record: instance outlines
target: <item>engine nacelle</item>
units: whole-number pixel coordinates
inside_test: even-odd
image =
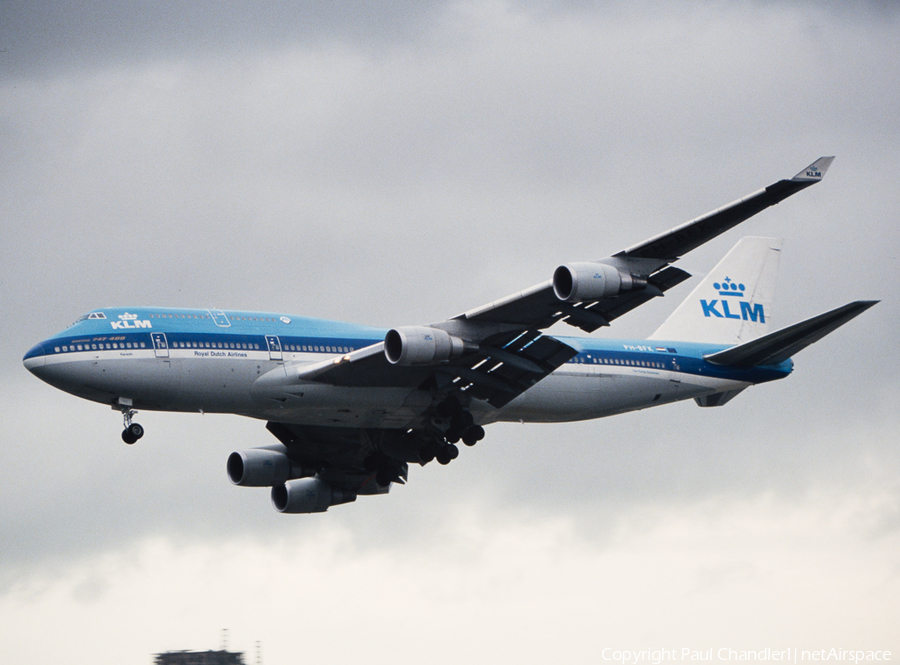
[[[611,265],[600,263],[588,262],[584,263],[573,263],[558,267],[554,273],[552,282],[555,295],[562,301],[570,302],[593,301],[614,296],[623,291],[635,290],[645,288],[647,284],[646,279],[621,272]]]
[[[258,448],[232,453],[227,460],[227,473],[232,483],[239,486],[260,487],[270,487],[281,484],[291,479],[312,475],[312,472],[293,462],[285,453],[268,448]]]
[[[458,357],[471,348],[471,344],[440,329],[424,326],[411,326],[392,329],[386,334],[384,344],[385,355],[390,363],[404,365],[425,365],[438,363]]]
[[[338,489],[318,478],[302,478],[288,481],[272,487],[271,496],[273,505],[278,512],[285,513],[304,513],[325,512],[329,506],[356,501],[356,493]]]

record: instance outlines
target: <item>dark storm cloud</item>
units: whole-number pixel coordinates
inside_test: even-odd
[[[70,0],[41,3],[13,0],[3,3],[0,27],[0,78],[56,76],[61,72],[132,65],[150,60],[176,61],[190,55],[195,58],[332,42],[350,42],[379,50],[387,44],[413,42],[432,29],[449,7],[470,5],[442,0],[423,0],[418,2],[337,0],[328,3],[279,1],[261,3],[238,0],[191,2],[88,1]],[[588,0],[559,0],[551,3],[518,0],[507,3],[510,10],[530,13],[538,20],[553,20],[563,16],[588,17],[599,11],[614,19],[623,15],[651,15],[657,20],[686,12],[702,12],[711,7],[718,9],[729,6],[738,12],[755,5],[762,10],[781,9],[787,4],[760,0],[729,2],[694,1],[664,6],[652,2],[630,3],[626,9],[621,4]],[[896,16],[897,4],[888,0],[863,0],[827,3],[799,0],[790,4],[814,14],[823,9],[856,21],[881,20]]]
[[[274,49],[328,41],[348,41],[375,46],[388,42],[409,40],[448,3],[444,0],[426,0],[414,3],[337,0],[333,2],[251,2],[240,0],[212,2],[69,1],[38,3],[14,0],[3,3],[0,33],[0,76],[53,76],[61,72],[129,65],[150,60],[179,60],[189,55],[196,57],[269,48]]]

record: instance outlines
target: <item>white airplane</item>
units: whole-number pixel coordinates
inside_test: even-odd
[[[560,266],[549,281],[435,324],[386,329],[277,313],[136,307],[97,309],[81,317],[71,327],[33,347],[24,357],[25,368],[52,386],[123,412],[125,426],[122,437],[130,445],[145,433],[133,419],[136,409],[237,414],[263,420],[280,443],[230,454],[226,472],[236,486],[270,487],[274,508],[283,513],[321,512],[365,494],[382,494],[408,478],[408,463],[449,462],[460,454],[456,442],[472,445],[485,436],[483,426],[497,421],[560,422],[591,419],[693,398],[701,406],[721,406],[749,386],[786,377],[792,371],[792,356],[878,302],[857,301],[775,332],[768,330],[781,241],[769,238],[743,238],[648,340],[623,340],[547,335],[540,331],[562,321],[590,334],[691,276],[669,263],[768,207],[821,180],[834,157],[823,157],[796,175],[602,260]]]

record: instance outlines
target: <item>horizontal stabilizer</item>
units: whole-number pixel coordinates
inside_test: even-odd
[[[704,357],[708,361],[714,364],[732,367],[749,367],[778,364],[790,358],[801,350],[827,335],[874,305],[880,301],[856,301],[751,341]]]

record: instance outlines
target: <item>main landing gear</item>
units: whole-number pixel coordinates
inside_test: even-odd
[[[425,446],[420,454],[421,463],[426,464],[435,458],[442,465],[448,464],[459,456],[459,449],[456,444],[461,441],[468,446],[472,446],[484,438],[485,432],[483,427],[474,423],[474,419],[471,413],[462,407],[456,399],[451,397],[447,399],[438,405],[435,412],[435,418],[432,422],[433,439],[429,445]]]
[[[132,422],[132,418],[138,412],[130,408],[130,405],[120,404],[118,408],[120,409],[123,415],[124,423],[124,429],[121,435],[124,442],[129,445],[133,444],[144,435],[144,429],[140,424]]]
[[[474,424],[474,419],[471,413],[459,406],[458,402],[447,400],[439,406],[437,412],[439,416],[449,417],[449,424],[444,433],[446,440],[451,446],[461,441],[468,446],[473,446],[485,437],[485,430],[479,425]],[[450,459],[454,459],[457,455],[453,455]]]

